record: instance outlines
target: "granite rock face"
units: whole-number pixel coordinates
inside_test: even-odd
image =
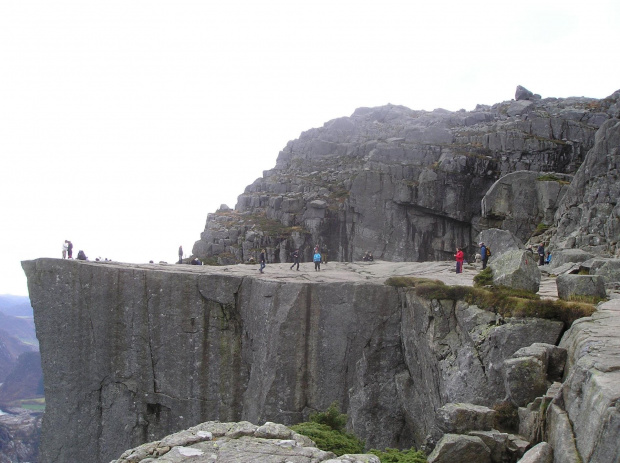
[[[561,202],[555,217],[557,229],[551,244],[557,248],[580,248],[598,255],[618,256],[620,251],[617,243],[620,239],[620,180],[620,119],[615,118],[604,122],[595,137],[595,144],[576,174]]]
[[[557,201],[564,193],[563,179],[575,172],[594,143],[594,136],[599,126],[617,113],[618,92],[606,99],[572,98],[521,99],[488,106],[479,105],[474,111],[417,111],[395,105],[357,109],[351,116],[335,119],[303,133],[280,152],[275,168],[267,171],[240,195],[234,211],[222,210],[208,215],[205,228],[192,252],[206,262],[233,263],[256,259],[257,249],[266,248],[269,262],[285,262],[294,248],[301,248],[302,260],[308,261],[316,243],[335,261],[356,261],[368,250],[377,258],[395,261],[417,261],[450,259],[458,245],[469,255],[475,254],[477,233],[505,222],[524,241],[531,230],[541,224],[550,224]],[[532,213],[523,224],[505,214],[505,208],[486,202],[487,217],[483,217],[481,202],[485,194],[501,177],[527,170],[528,186],[544,173],[555,173],[557,180],[537,182],[535,192],[512,186],[524,195],[521,202],[510,200],[504,203],[520,207],[523,214]]]
[[[567,274],[565,275],[559,275],[556,280],[558,291],[558,295],[561,299],[570,300],[572,296],[589,296],[602,299],[606,297],[605,282],[603,277],[594,275],[579,275]]]
[[[504,176],[497,180],[486,193],[482,200],[482,216],[486,223],[500,229],[512,232],[521,242],[526,242],[539,227],[545,229],[553,225],[555,212],[561,199],[566,192],[571,179],[571,175],[547,173],[543,175],[539,172],[525,171],[518,171]]]
[[[349,417],[348,429],[367,441],[368,447],[407,447],[424,442],[435,426],[436,410],[448,403],[465,402],[490,407],[505,398],[502,363],[520,349],[537,342],[556,344],[562,330],[562,322],[532,319],[506,319],[461,302],[425,300],[404,289],[384,285],[382,280],[343,282],[318,274],[292,281],[279,276],[248,274],[248,266],[229,268],[194,266],[122,265],[51,259],[24,262],[41,350],[47,408],[44,419],[41,446],[42,462],[111,461],[125,450],[206,421],[278,422],[286,425],[305,420],[311,412],[324,409],[337,400]]]

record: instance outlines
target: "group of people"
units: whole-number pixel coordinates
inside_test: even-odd
[[[69,240],[64,240],[62,247],[62,258],[64,259],[68,258],[69,259],[73,259],[73,252],[74,244]],[[80,250],[77,255],[77,260],[88,260],[88,259],[83,250]]]
[[[551,260],[551,254],[549,251],[545,251],[544,244],[542,241],[534,251],[534,245],[528,249],[532,252],[535,252],[538,256],[538,265],[541,266],[550,264]],[[488,260],[491,255],[490,248],[483,242],[479,242],[480,251],[480,255],[483,271],[487,266]],[[463,265],[465,258],[462,248],[457,248],[457,252],[454,256],[456,261],[456,273],[462,273]]]

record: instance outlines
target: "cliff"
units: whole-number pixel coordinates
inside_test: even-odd
[[[422,299],[409,292],[383,284],[387,277],[397,275],[428,275],[451,283],[470,284],[474,271],[454,275],[451,263],[417,263],[328,264],[323,271],[290,271],[287,264],[268,265],[266,274],[258,276],[255,266],[203,267],[184,265],[135,265],[47,259],[24,262],[41,350],[47,408],[43,423],[41,455],[42,462],[109,461],[127,449],[208,420],[293,423],[304,420],[310,412],[323,409],[338,400],[349,417],[348,428],[366,440],[369,447],[404,447],[423,443],[434,431],[437,409],[448,403],[465,402],[490,406],[503,402],[508,395],[501,365],[517,351],[536,342],[556,344],[564,327],[561,322],[536,319],[506,319],[461,302]]]
[[[595,134],[603,124],[620,116],[619,91],[604,99],[580,98],[536,98],[517,91],[516,99],[491,106],[480,105],[472,111],[418,111],[395,105],[358,109],[349,117],[338,118],[303,133],[280,152],[275,167],[267,171],[240,195],[234,210],[224,207],[208,216],[205,228],[191,251],[205,262],[227,264],[255,259],[258,250],[266,248],[270,262],[284,262],[294,248],[300,248],[307,262],[316,243],[335,261],[358,261],[366,251],[371,251],[375,257],[393,261],[424,261],[449,259],[457,246],[461,246],[469,256],[475,252],[478,232],[490,228],[510,229],[525,243],[541,226],[544,230],[559,223],[562,235],[572,235],[572,245],[594,247],[600,255],[612,255],[616,252],[617,216],[593,233],[589,229],[583,238],[576,237],[586,229],[589,215],[575,218],[588,176],[584,162],[595,143]],[[617,187],[609,188],[609,200],[596,199],[596,191],[603,185],[617,185],[617,176],[613,173],[606,178],[597,173],[598,185],[585,200],[597,205],[596,220],[601,223],[616,204],[613,195]],[[580,168],[579,185],[568,195],[578,203],[562,206],[571,210],[571,219],[554,217],[567,185]],[[503,177],[524,171],[528,174],[528,185],[519,183],[523,177],[515,177],[496,188],[492,200],[506,203],[493,205],[490,197],[481,207],[484,196]],[[615,148],[612,139],[598,151]],[[595,162],[602,170],[605,162]]]

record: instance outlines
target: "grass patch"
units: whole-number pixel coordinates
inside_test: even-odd
[[[368,452],[380,457],[379,458],[382,463],[426,463],[427,461],[426,455],[421,451],[417,451],[413,448],[406,450],[399,450],[391,448],[387,448],[383,451],[372,449]]]
[[[546,174],[541,176],[537,177],[536,181],[554,181],[559,183],[563,185],[567,185],[571,183],[552,174]],[[559,141],[555,140],[548,140],[556,143]]]
[[[493,284],[492,271],[490,267],[487,267],[476,275],[475,275],[473,279],[475,287],[479,287],[490,286]]]
[[[393,277],[386,280],[385,284],[396,287],[406,288],[422,298],[429,300],[461,300],[485,310],[507,317],[525,318],[530,317],[562,321],[567,329],[577,319],[589,316],[595,311],[594,304],[582,301],[574,302],[560,300],[540,299],[540,296],[532,292],[505,287],[498,287],[494,286],[489,289],[481,287],[449,286],[440,281],[413,277]],[[478,281],[487,282],[490,269],[486,269],[478,275],[482,275]]]
[[[549,229],[549,225],[541,222],[541,223],[538,224],[534,232],[535,237],[536,236],[539,235],[543,233],[547,230]]]

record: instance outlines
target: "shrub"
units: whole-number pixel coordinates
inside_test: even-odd
[[[331,429],[338,431],[343,431],[346,425],[347,419],[347,415],[340,413],[338,402],[333,402],[328,408],[325,412],[318,412],[314,413],[309,416],[310,421],[320,424],[328,425]]]
[[[399,450],[391,448],[387,448],[383,451],[372,449],[368,452],[380,457],[379,458],[382,463],[426,463],[427,461],[426,455],[421,451],[417,451],[413,448],[406,450]]]
[[[476,275],[475,275],[473,280],[474,282],[474,286],[477,287],[489,286],[493,284],[492,271],[490,267],[487,267]]]
[[[319,449],[332,452],[338,456],[345,454],[355,454],[364,452],[365,443],[354,435],[341,431],[336,430],[325,424],[310,421],[291,426],[292,430],[298,433],[306,436],[313,440]]]

